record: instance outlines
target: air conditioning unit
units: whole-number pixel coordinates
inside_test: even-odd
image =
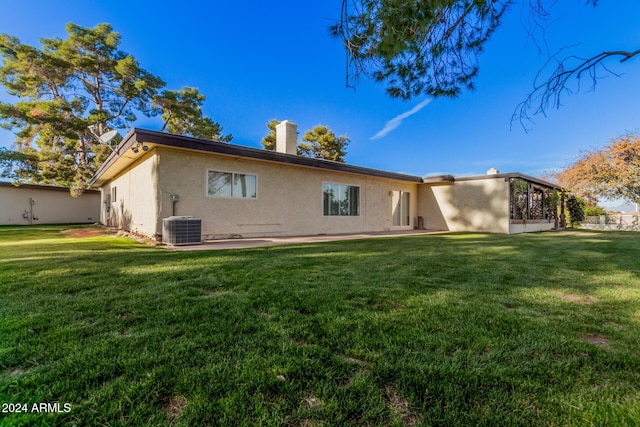
[[[171,216],[173,217],[164,218],[163,222],[162,243],[170,245],[185,245],[200,244],[202,241],[202,234],[201,219],[187,216]]]

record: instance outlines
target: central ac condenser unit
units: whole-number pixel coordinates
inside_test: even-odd
[[[170,245],[185,245],[200,244],[202,241],[202,234],[201,219],[187,216],[171,216],[173,217],[164,218],[163,222],[162,243]]]

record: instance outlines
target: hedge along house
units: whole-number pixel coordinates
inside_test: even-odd
[[[174,216],[193,216],[201,219],[203,239],[241,237],[267,237],[407,230],[418,228],[459,231],[516,232],[510,228],[510,178],[516,177],[533,182],[543,183],[519,174],[495,175],[471,178],[458,178],[447,176],[426,178],[384,171],[296,155],[297,125],[286,120],[277,126],[276,151],[270,151],[146,130],[132,129],[93,177],[92,185],[101,189],[102,197],[101,220],[103,224],[158,238],[162,235],[163,219]]]

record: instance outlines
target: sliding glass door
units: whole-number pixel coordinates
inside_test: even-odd
[[[392,210],[393,226],[410,226],[410,193],[401,191],[392,191]]]

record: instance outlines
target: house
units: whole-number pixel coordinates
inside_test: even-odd
[[[80,197],[72,197],[68,188],[52,186],[25,184],[17,185],[7,182],[0,182],[0,225],[22,225],[68,223],[94,223],[100,220],[100,192],[93,190],[85,191]]]
[[[159,238],[163,229],[163,219],[175,216],[190,216],[200,218],[203,239],[310,235],[420,229],[506,233],[552,229],[555,225],[543,207],[543,196],[558,186],[521,174],[493,174],[474,177],[455,177],[448,175],[426,178],[300,156],[296,155],[297,125],[286,120],[277,126],[276,151],[271,151],[140,129],[132,129],[92,178],[92,185],[101,191],[102,206],[100,217],[103,224]],[[512,201],[514,182],[525,183],[520,188],[516,202]],[[523,223],[522,212],[535,212],[537,218],[527,217]]]

